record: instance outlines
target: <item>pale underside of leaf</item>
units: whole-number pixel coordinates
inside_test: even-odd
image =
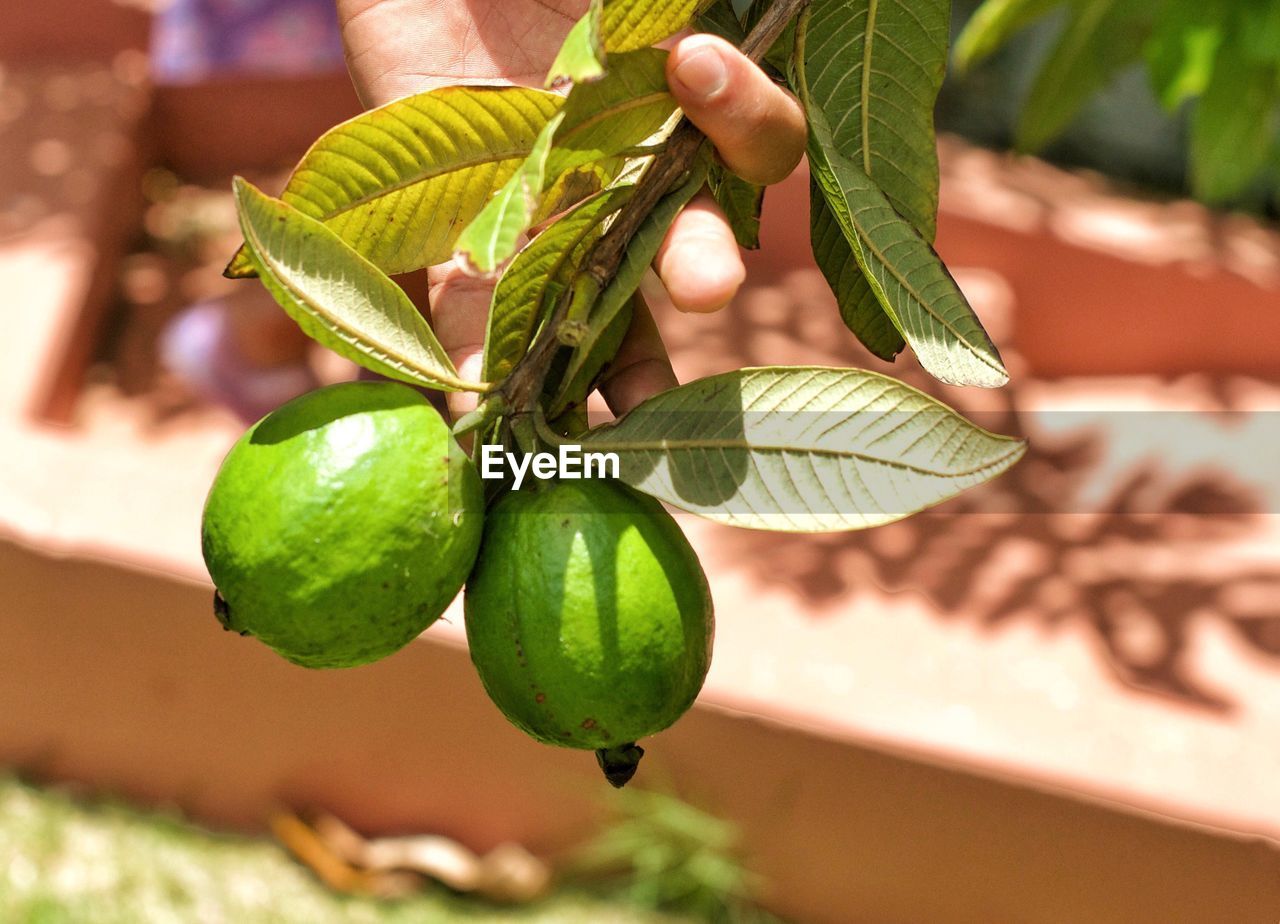
[[[1025,451],[1024,443],[980,429],[938,401],[895,380],[862,370],[819,367],[745,369],[693,382],[652,397],[613,424],[592,430],[579,439],[585,450],[618,453],[622,480],[675,506],[729,525],[796,532],[864,529],[897,520],[948,499],[1009,469]]]
[[[810,110],[810,168],[863,273],[893,323],[911,345],[924,368],[940,380],[949,384],[997,387],[1008,381],[1008,375],[993,344],[939,257],[906,219],[896,212],[874,182],[860,168],[833,151],[821,113]]]
[[[810,185],[811,245],[815,260],[835,296],[843,321],[869,351],[885,361],[893,361],[905,346],[905,340],[881,305],[874,291],[863,274],[838,222],[832,213],[817,182],[813,180]]]
[[[443,88],[408,97],[368,111],[330,130],[320,137],[295,168],[281,198],[307,216],[322,221],[359,252],[388,273],[402,273],[448,260],[458,235],[524,161],[544,126],[565,104],[560,95],[528,88],[469,86]],[[244,260],[237,258],[228,271],[243,270]]]
[[[585,252],[599,236],[607,219],[617,212],[632,195],[632,187],[618,187],[603,192],[583,202],[551,224],[520,251],[500,279],[494,291],[488,323],[483,364],[483,379],[496,383],[508,375],[530,346],[540,321],[548,315],[555,299],[568,287]]]
[[[304,332],[323,345],[366,368],[393,379],[443,390],[480,389],[479,385],[462,381],[431,329],[405,293],[379,269],[348,246],[325,225],[281,201],[267,196],[239,177],[234,185],[237,208],[249,258],[269,292]]]

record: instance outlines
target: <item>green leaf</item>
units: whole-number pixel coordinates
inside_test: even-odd
[[[855,164],[835,152],[835,147],[821,112],[811,108],[809,157],[811,170],[858,263],[884,310],[912,347],[923,367],[933,376],[948,384],[996,387],[1004,384],[1009,377],[997,352],[965,298],[932,248],[906,219],[898,214],[873,180]]]
[[[713,164],[710,171],[708,184],[714,198],[725,214],[740,247],[751,250],[759,248],[760,221],[765,188],[742,179],[718,164]]]
[[[488,382],[496,382],[508,375],[530,346],[538,325],[550,312],[557,298],[570,284],[586,252],[600,236],[604,222],[629,200],[634,188],[625,186],[607,190],[586,200],[551,224],[520,251],[499,280],[493,294],[484,351],[483,376]]]
[[[449,87],[411,96],[364,113],[327,131],[307,152],[288,181],[281,198],[306,216],[322,221],[350,245],[389,274],[401,273],[449,260],[458,234],[524,161],[544,126],[564,106],[564,98],[545,91],[513,87]],[[243,275],[247,262],[239,256],[228,269],[228,275]]]
[[[545,85],[549,87],[556,86],[566,81],[577,83],[587,82],[598,79],[605,74],[605,48],[601,32],[602,0],[591,0],[588,10],[570,31],[549,71]]]
[[[701,7],[708,5],[700,0],[606,0],[604,8],[602,30],[606,47],[609,52],[626,52],[653,45],[688,27]]]
[[[894,207],[931,243],[935,236],[939,178],[933,110],[945,71],[949,26],[949,2],[939,0],[813,0],[799,44],[804,68],[799,77],[798,94],[826,116],[835,149],[876,181]]]
[[[600,373],[613,359],[630,319],[619,320],[620,315],[631,310],[631,301],[676,216],[706,183],[707,161],[702,157],[683,184],[663,197],[653,209],[632,238],[617,272],[591,309],[584,336],[574,349],[551,405],[550,417],[557,416],[570,406],[585,400]]]
[[[697,31],[717,35],[737,47],[742,44],[747,34],[731,0],[716,0],[704,10],[698,18],[696,24]]]
[[[1241,20],[1240,35],[1243,46],[1243,52],[1247,59],[1260,63],[1280,64],[1280,6],[1272,1],[1256,4],[1240,4],[1235,7]]]
[[[958,68],[962,72],[987,58],[1005,44],[1014,34],[1063,4],[1066,0],[986,0],[972,15],[956,40],[955,59]]]
[[[1215,58],[1224,36],[1224,17],[1220,6],[1212,0],[1170,0],[1144,47],[1144,53],[1153,90],[1165,108],[1172,111],[1188,100],[1204,93],[1212,76]]]
[[[567,97],[564,109],[565,119],[556,135],[547,168],[547,177],[556,177],[568,170],[614,157],[646,141],[662,129],[677,108],[669,90],[665,73],[667,52],[655,49],[642,50],[612,55],[604,78],[595,82],[575,85]]]
[[[1025,443],[986,432],[934,399],[895,380],[863,370],[819,367],[745,369],[696,381],[652,397],[614,423],[588,432],[579,439],[585,450],[618,453],[622,481],[675,506],[735,526],[786,531],[827,531],[861,529],[895,521],[952,497],[1009,469],[1025,452]]]
[[[548,157],[554,135],[567,115],[562,110],[545,125],[527,158],[505,184],[459,236],[455,252],[471,269],[481,274],[491,274],[514,253],[521,237],[529,227],[540,202],[546,177]]]
[[[831,144],[877,183],[896,211],[908,219],[929,244],[936,236],[939,178],[933,110],[945,71],[950,3],[935,1],[911,4],[898,0],[815,0],[800,37],[798,54],[805,65],[798,75],[797,90],[808,108],[821,110],[831,128]],[[861,270],[853,250],[823,197],[811,194],[811,241],[815,259],[833,291],[844,323],[873,354],[891,362],[906,344],[893,317],[882,309],[874,287]]]
[[[1037,152],[1058,136],[1074,119],[1091,96],[1140,55],[1144,40],[1149,31],[1152,14],[1150,7],[1127,0],[1078,0],[1071,7],[1065,28],[1041,69],[1021,110],[1015,130],[1016,143],[1023,150]]]
[[[815,260],[833,292],[844,323],[870,352],[886,361],[893,361],[905,346],[905,341],[883,308],[859,266],[839,224],[826,202],[821,189],[815,180],[810,182],[811,245]]]
[[[428,325],[404,292],[374,265],[354,251],[329,228],[286,203],[265,195],[242,178],[236,178],[233,189],[248,257],[268,291],[308,336],[361,366],[393,379],[444,390],[479,390],[479,386],[462,380]]]
[[[668,122],[676,107],[665,78],[666,53],[653,48],[612,56],[607,76],[597,82],[574,85],[558,118],[551,120],[523,166],[463,234],[458,245],[481,273],[489,273],[513,256],[519,239],[540,210],[538,206],[545,187],[569,171],[609,161],[653,136]]]
[[[1190,151],[1193,181],[1197,195],[1208,201],[1221,202],[1242,194],[1267,163],[1277,136],[1277,90],[1280,86],[1280,66],[1246,59],[1241,46],[1246,38],[1236,32],[1220,49],[1211,82],[1197,105],[1193,120]]]

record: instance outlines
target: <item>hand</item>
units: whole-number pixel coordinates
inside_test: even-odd
[[[507,83],[540,86],[571,24],[586,11],[587,0],[337,0],[349,69],[362,100],[370,107],[440,86],[463,83]],[[747,180],[768,185],[785,178],[798,163],[806,146],[806,124],[800,104],[732,46],[710,35],[692,35],[674,42],[666,69],[671,92],[688,117],[709,137],[725,165]],[[673,224],[653,264],[674,305],[683,311],[710,312],[727,305],[743,282],[746,273],[732,230],[708,193],[696,197]],[[432,325],[462,375],[478,380],[491,284],[467,275],[452,263],[428,269]],[[657,330],[648,312],[639,310],[602,390],[614,413],[625,412],[648,396],[677,384]]]

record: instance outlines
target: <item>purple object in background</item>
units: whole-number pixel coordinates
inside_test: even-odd
[[[256,367],[248,363],[235,348],[230,329],[229,307],[223,302],[211,301],[196,304],[182,312],[168,325],[160,340],[161,363],[181,376],[200,398],[229,408],[247,422],[255,421],[285,402],[317,387],[321,384],[309,367],[300,363],[287,363],[272,367]]]
[[[239,75],[296,75],[330,71],[344,67],[342,43],[333,0],[173,0],[157,18],[152,46],[152,68],[155,81],[161,84],[187,84],[218,76]]]

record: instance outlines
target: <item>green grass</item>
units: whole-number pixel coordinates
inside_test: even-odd
[[[81,803],[56,790],[39,788],[8,778],[0,778],[0,920],[8,924],[325,924],[435,924],[439,922],[525,922],[529,924],[649,924],[678,920],[574,889],[564,889],[534,905],[509,910],[435,889],[413,898],[392,902],[343,897],[330,892],[272,841],[211,833],[169,815],[141,811],[111,802]]]

